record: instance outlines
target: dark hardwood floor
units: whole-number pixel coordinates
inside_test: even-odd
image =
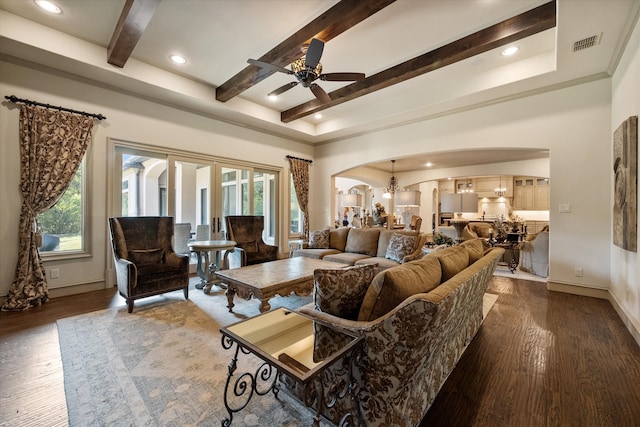
[[[640,426],[640,349],[620,320],[608,301],[547,291],[544,283],[497,277],[492,278],[488,292],[498,294],[499,298],[474,339],[451,374],[423,421],[423,426]],[[0,426],[64,426],[68,425],[56,323],[57,319],[105,308],[124,305],[124,300],[116,294],[115,288],[84,294],[53,299],[39,308],[23,312],[0,312]]]
[[[549,291],[544,283],[494,277],[487,292],[497,294],[499,298],[478,332],[444,385],[423,421],[421,426],[640,426],[640,349],[608,301]]]

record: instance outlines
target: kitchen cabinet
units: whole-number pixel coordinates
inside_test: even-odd
[[[513,209],[518,210],[549,210],[549,180],[546,178],[532,177],[513,177]]]

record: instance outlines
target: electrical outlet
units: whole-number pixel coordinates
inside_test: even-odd
[[[56,279],[59,278],[59,269],[51,269],[50,271],[50,275],[52,279]]]
[[[576,267],[574,273],[576,277],[582,277],[583,275],[583,268]]]
[[[559,204],[559,212],[562,213],[570,213],[571,211],[571,205],[569,204]]]

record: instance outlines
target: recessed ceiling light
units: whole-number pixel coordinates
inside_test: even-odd
[[[278,96],[276,95],[268,95],[268,99],[273,102],[277,101],[278,100]]]
[[[178,64],[184,64],[187,62],[185,58],[180,55],[175,54],[170,56],[170,60],[175,63]]]
[[[49,1],[45,0],[35,0],[35,3],[42,9],[48,12],[56,14],[61,14],[62,12],[61,8]]]
[[[502,56],[510,56],[515,54],[515,53],[519,51],[519,47],[515,46],[511,46],[503,50],[501,53]]]
[[[431,167],[434,165],[430,162],[428,162],[424,165],[427,167]]]
[[[317,112],[314,116],[315,119],[320,119],[322,118],[322,114],[318,113]]]

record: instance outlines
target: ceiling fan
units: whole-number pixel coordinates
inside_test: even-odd
[[[365,73],[344,72],[330,73],[322,74],[322,64],[319,62],[323,52],[324,46],[324,42],[318,39],[313,38],[308,46],[303,47],[303,52],[306,47],[306,53],[305,57],[299,58],[291,64],[291,70],[274,64],[252,59],[248,59],[247,63],[263,68],[295,76],[298,81],[291,82],[269,93],[268,96],[276,96],[300,84],[310,89],[317,99],[324,103],[330,102],[331,99],[327,92],[318,85],[314,81],[318,79],[325,81],[359,81],[365,78]]]

